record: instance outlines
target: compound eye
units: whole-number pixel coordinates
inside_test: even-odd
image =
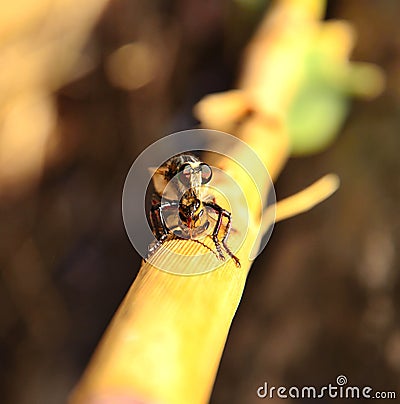
[[[185,164],[181,169],[179,175],[179,180],[182,184],[187,185],[191,184],[190,183],[190,179],[192,174],[192,169],[190,165],[189,164]]]
[[[206,184],[211,180],[212,176],[212,170],[210,166],[204,163],[203,163],[199,166],[201,166],[201,172],[202,180],[202,184]]]

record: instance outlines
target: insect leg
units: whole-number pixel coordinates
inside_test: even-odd
[[[209,202],[203,204],[215,210],[218,214],[218,219],[215,227],[213,233],[213,240],[216,246],[218,252],[220,256],[223,255],[221,247],[218,238],[218,234],[220,230],[222,223],[223,217],[227,217],[227,223],[222,241],[222,244],[227,254],[234,260],[237,267],[241,266],[239,260],[233,253],[227,244],[227,239],[229,236],[232,227],[231,222],[231,213],[226,210],[222,208],[216,203],[207,203]]]
[[[213,209],[218,213],[218,218],[212,234],[212,238],[218,253],[219,259],[224,260],[225,260],[219,239],[218,240],[218,235],[222,224],[223,216],[223,209],[218,205],[214,203],[210,202],[207,202],[203,204]]]
[[[148,254],[147,259],[149,259],[166,240],[174,237],[174,235],[170,233],[166,225],[162,212],[163,207],[169,207],[177,205],[173,202],[169,203],[165,203],[162,205],[159,203],[153,204],[150,211],[150,221],[152,228],[153,232],[156,236],[157,240],[150,245],[148,249]]]
[[[234,260],[237,267],[241,267],[239,259],[233,254],[233,253],[230,249],[227,244],[227,239],[230,233],[232,225],[231,222],[231,213],[225,210],[224,211],[223,215],[224,214],[227,219],[227,224],[226,226],[224,235],[222,239],[222,244],[224,247],[229,256]]]
[[[162,236],[149,246],[148,250],[148,254],[147,259],[149,259],[158,249],[167,239],[171,239],[173,236],[172,234],[168,233],[164,234]]]
[[[192,239],[191,241],[195,242],[201,245],[210,251],[218,258],[219,258],[219,255],[212,249],[208,246],[202,242],[196,239]]]
[[[156,205],[152,205],[149,216],[152,229],[157,239],[160,239],[163,235],[168,233],[168,230],[165,223],[162,213],[161,208],[161,204],[154,204]]]

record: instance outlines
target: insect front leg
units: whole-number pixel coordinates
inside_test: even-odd
[[[234,260],[237,267],[241,266],[239,259],[234,255],[230,249],[227,244],[227,239],[230,233],[232,225],[231,222],[231,213],[225,210],[224,209],[224,214],[227,218],[227,224],[226,226],[224,235],[222,239],[222,244],[224,247],[229,256]]]
[[[225,260],[222,250],[220,240],[219,242],[218,236],[222,223],[224,217],[228,218],[227,219],[227,223],[222,241],[222,245],[229,256],[234,260],[237,267],[240,267],[240,261],[233,253],[230,249],[227,244],[227,239],[230,233],[231,227],[231,213],[226,210],[222,208],[217,204],[213,202],[207,202],[203,204],[213,209],[214,211],[218,213],[218,219],[213,231],[212,237],[220,258],[221,260]]]
[[[218,218],[212,234],[212,238],[216,248],[220,260],[225,260],[225,258],[223,254],[220,242],[218,238],[218,235],[222,224],[223,216],[223,209],[218,205],[214,203],[210,202],[211,203],[207,202],[203,204],[211,208],[218,213]]]
[[[149,217],[152,230],[157,239],[159,239],[164,235],[168,233],[168,229],[167,228],[162,214],[161,205],[159,202],[158,204],[154,204],[151,208]]]
[[[149,217],[152,230],[157,240],[149,246],[147,259],[149,259],[158,249],[165,241],[174,237],[174,235],[170,233],[166,225],[163,214],[163,208],[173,207],[177,205],[173,202],[169,202],[164,204],[158,203],[153,204],[151,208]]]

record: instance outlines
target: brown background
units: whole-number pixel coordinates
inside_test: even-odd
[[[4,403],[62,403],[82,372],[101,335],[136,274],[140,262],[125,233],[121,216],[121,192],[127,171],[137,155],[154,140],[173,131],[190,128],[196,123],[191,114],[192,106],[205,94],[231,88],[239,71],[241,51],[269,2],[182,1],[143,1],[117,0],[109,3],[82,53],[90,56],[93,63],[88,71],[57,91],[56,127],[54,131],[57,147],[47,155],[40,182],[2,193],[1,201],[0,358],[2,390],[0,401]],[[395,0],[338,0],[329,2],[328,17],[349,19],[355,26],[359,36],[353,59],[378,63],[387,74],[387,90],[375,101],[356,101],[336,143],[326,151],[316,156],[290,160],[276,185],[278,199],[301,189],[327,172],[338,172],[342,182],[339,192],[309,213],[277,225],[269,244],[252,268],[243,298],[229,336],[211,402],[236,404],[258,402],[255,389],[265,381],[274,385],[324,385],[334,382],[339,374],[345,374],[352,385],[369,385],[376,390],[400,390],[400,293],[399,273],[400,217],[398,210],[400,195],[400,114],[400,3]],[[122,45],[143,39],[150,43],[155,62],[152,83],[131,91],[116,86],[111,79],[108,66],[111,54]]]

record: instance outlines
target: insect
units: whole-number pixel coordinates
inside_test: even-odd
[[[166,241],[173,238],[189,239],[200,244],[209,249],[221,260],[225,260],[224,252],[233,259],[237,267],[240,267],[240,262],[227,245],[227,240],[231,230],[231,213],[217,204],[213,195],[209,194],[205,185],[210,182],[213,174],[211,167],[190,153],[183,153],[174,156],[154,171],[153,180],[155,191],[152,197],[152,202],[149,217],[152,230],[157,240],[149,248],[149,257]],[[207,234],[207,230],[214,243],[216,251],[211,249],[199,240]],[[219,234],[222,227],[224,227],[222,239],[219,239]],[[223,226],[224,217],[227,223]]]

